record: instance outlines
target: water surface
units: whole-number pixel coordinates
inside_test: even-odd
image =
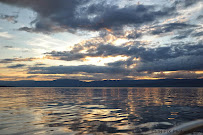
[[[203,118],[202,113],[203,115],[203,88],[8,88],[0,88],[0,135],[32,135],[45,134],[49,135],[54,134],[58,135],[85,134],[97,135],[108,134],[122,135],[127,134],[157,134],[163,132],[172,127],[189,121]]]

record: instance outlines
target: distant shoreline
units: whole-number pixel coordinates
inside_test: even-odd
[[[78,80],[64,79],[57,79],[59,80],[47,81],[36,81],[32,80],[12,81],[0,81],[0,87],[203,87],[203,79],[170,79],[150,80],[109,80],[97,81],[87,82]]]
[[[134,86],[128,87],[124,86],[122,87],[110,86],[112,87],[108,86],[109,87],[103,86],[104,87],[100,86],[97,87],[95,86],[90,87],[86,86],[80,86],[82,87],[78,86],[73,87],[75,86],[25,86],[27,87],[21,86],[0,86],[0,88],[7,88],[5,87],[10,88],[8,87],[14,88],[18,88],[22,87],[27,88],[50,88],[48,87],[53,88],[178,88],[176,87],[181,88],[203,88],[203,86],[190,86],[186,87],[182,86]]]

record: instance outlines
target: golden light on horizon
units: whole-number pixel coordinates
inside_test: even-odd
[[[194,120],[202,119],[200,114],[203,106],[203,40],[202,36],[203,28],[203,21],[202,9],[203,1],[199,0],[120,0],[116,1],[112,0],[27,0],[0,0],[0,124],[0,135],[19,134],[51,135],[58,134],[64,135],[68,134],[75,135],[95,134],[100,135],[106,134],[110,135],[157,134],[167,133],[172,128]],[[194,133],[202,132],[197,129]]]
[[[195,71],[196,74],[203,74],[203,71]]]

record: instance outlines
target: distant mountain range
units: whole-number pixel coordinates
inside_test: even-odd
[[[57,79],[59,80],[47,81],[35,81],[31,80],[11,81],[0,81],[0,87],[203,87],[203,79],[170,79],[150,80],[110,80],[98,81],[86,82],[78,80],[66,79]]]

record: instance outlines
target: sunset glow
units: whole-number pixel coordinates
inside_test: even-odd
[[[97,80],[121,80],[125,79],[130,80],[150,79],[148,80],[161,79],[203,79],[203,54],[202,50],[203,46],[203,41],[202,32],[203,28],[202,6],[203,2],[200,0],[193,1],[183,0],[178,1],[168,0],[163,1],[159,0],[153,1],[145,0],[141,1],[133,0],[129,1],[121,0],[117,2],[110,0],[80,2],[76,0],[60,1],[51,1],[46,0],[25,2],[20,0],[0,0],[0,70],[1,80],[7,81],[26,80],[33,80],[40,81],[62,79],[75,79],[88,81]]]

